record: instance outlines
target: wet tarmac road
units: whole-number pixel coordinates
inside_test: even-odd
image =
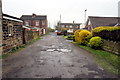
[[[61,36],[55,36],[57,35],[52,33],[48,35],[47,35],[40,40],[29,46],[25,49],[12,56],[7,58],[8,59],[3,60],[3,78],[116,78],[117,76],[113,74],[108,72],[101,67],[96,64],[95,65],[95,61],[92,55],[86,51],[74,45],[69,41],[65,39]]]

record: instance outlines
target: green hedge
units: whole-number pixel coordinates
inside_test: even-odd
[[[99,36],[104,39],[116,41],[120,41],[120,26],[114,27],[104,26],[100,26],[102,27],[98,27],[92,30],[93,37],[94,36]]]

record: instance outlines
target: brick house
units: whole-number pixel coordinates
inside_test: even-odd
[[[74,20],[73,23],[59,23],[56,25],[60,26],[61,29],[66,28],[68,29],[69,32],[70,30],[73,31],[80,29],[80,27],[81,23],[74,23]]]
[[[42,31],[42,34],[45,34],[47,31],[47,16],[45,15],[39,15],[33,14],[31,15],[22,15],[21,18],[23,21],[23,25],[27,27],[32,28],[34,31],[38,29],[41,33]]]
[[[95,28],[101,26],[116,26],[114,25],[120,24],[119,19],[120,21],[120,17],[101,17],[93,16],[89,16],[85,25],[85,28],[87,28],[87,30],[91,31]]]

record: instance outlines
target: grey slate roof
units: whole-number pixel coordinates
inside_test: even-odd
[[[88,18],[87,25],[89,20],[90,21],[92,26],[93,26],[93,28],[101,26],[114,26],[119,23],[120,23],[120,17],[99,17],[93,16],[89,16]]]
[[[34,17],[31,15],[22,15],[21,18],[23,20],[43,20],[47,19],[47,16],[45,15],[37,15]]]
[[[81,23],[61,23],[61,25],[81,25]]]

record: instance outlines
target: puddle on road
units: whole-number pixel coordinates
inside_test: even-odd
[[[49,49],[45,51],[49,52],[54,52],[56,50],[54,49]]]
[[[72,52],[72,50],[64,48],[66,49],[63,49],[62,46],[58,46],[60,47],[58,48],[57,49],[55,45],[45,45],[47,46],[42,46],[42,47],[41,51],[54,52],[65,53]]]
[[[63,52],[71,52],[71,50],[65,49],[57,49],[58,51]]]
[[[60,52],[66,53],[71,52],[71,50],[65,49],[48,49],[45,51],[50,52],[57,52],[55,51]]]

